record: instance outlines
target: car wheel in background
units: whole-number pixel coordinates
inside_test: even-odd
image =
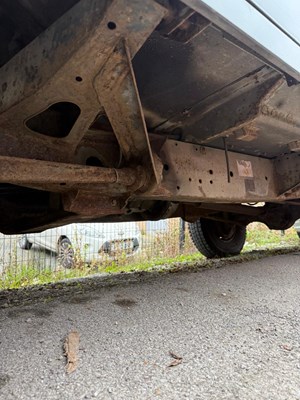
[[[224,257],[232,255],[236,255],[240,253],[244,245],[246,238],[246,227],[234,224],[221,222],[203,218],[201,218],[194,223],[189,223],[189,229],[190,235],[195,246],[202,254],[208,258],[219,257]]]
[[[29,241],[26,234],[23,234],[20,238],[18,242],[19,243],[19,247],[24,250],[30,250],[32,246],[32,243],[30,242]]]
[[[58,261],[59,265],[65,268],[69,269],[74,267],[75,261],[75,257],[74,250],[70,241],[69,238],[65,237],[60,239],[58,242]]]

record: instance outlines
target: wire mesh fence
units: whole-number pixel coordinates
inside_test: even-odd
[[[146,270],[155,266],[167,265],[175,261],[194,262],[204,258],[194,246],[188,232],[187,224],[182,220],[178,218],[174,219],[155,221],[112,223],[72,224],[34,234],[6,236],[0,233],[0,289],[9,288],[17,288],[38,283],[48,283],[63,279],[81,277],[96,273],[138,270]],[[247,228],[247,237],[243,251],[249,251],[287,246],[298,246],[299,240],[296,229],[292,228],[284,232],[276,231],[271,231],[264,225],[257,223],[252,223]]]
[[[34,275],[39,282],[41,277],[47,275],[49,280],[57,275],[61,278],[74,277],[98,272],[117,271],[121,268],[145,267],[149,264],[153,265],[157,262],[168,262],[181,254],[191,254],[197,252],[187,232],[187,225],[179,218],[167,220],[138,222],[74,224],[52,229],[39,233],[11,236],[0,234],[0,275],[2,279],[10,280],[20,286],[19,280],[24,281],[24,286]]]

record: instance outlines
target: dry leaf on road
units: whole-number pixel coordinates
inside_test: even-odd
[[[169,367],[173,367],[178,365],[182,363],[182,357],[175,354],[174,352],[170,351],[169,352],[170,356],[175,359],[167,366]]]
[[[182,359],[175,359],[175,360],[171,362],[168,366],[169,367],[173,367],[178,365],[182,363]]]
[[[67,362],[66,369],[67,373],[71,373],[75,371],[77,367],[78,362],[79,340],[79,334],[77,331],[73,331],[69,333],[69,334],[66,338],[64,345],[65,355],[67,358]]]
[[[182,357],[175,354],[174,352],[170,351],[169,352],[170,356],[175,359],[180,360],[182,360]]]

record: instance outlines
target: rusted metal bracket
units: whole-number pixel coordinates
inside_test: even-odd
[[[292,154],[283,155],[275,159],[274,162],[277,177],[278,197],[279,200],[292,200],[300,198],[300,155],[297,153],[290,153]]]
[[[133,69],[131,61],[131,56],[128,43],[123,38],[117,45],[105,64],[99,74],[95,79],[94,84],[98,94],[100,103],[102,104],[112,126],[120,146],[123,156],[127,162],[141,164],[152,171],[158,184],[161,180],[161,170],[155,162],[150,144],[144,116]]]
[[[296,153],[283,155],[276,158],[270,159],[238,153],[227,150],[224,158],[224,150],[211,148],[173,140],[166,140],[160,151],[159,156],[164,166],[163,180],[156,188],[140,195],[141,198],[185,202],[245,203],[250,202],[273,202],[294,201],[300,198],[300,155]]]
[[[141,198],[191,202],[213,202],[234,203],[253,202],[276,200],[278,194],[274,164],[272,160],[232,152],[228,151],[230,183],[227,178],[227,168],[224,150],[215,149],[167,139],[161,150],[159,155],[164,165],[163,181],[156,189],[141,195]]]
[[[64,193],[62,197],[64,209],[65,211],[73,213],[78,214],[84,217],[88,216],[92,216],[93,218],[98,217],[116,214],[123,214],[125,211],[123,202],[104,196],[100,193],[81,190],[76,191]]]
[[[74,162],[76,149],[88,129],[96,117],[103,108],[95,87],[95,78],[110,57],[113,51],[122,38],[126,38],[130,51],[130,56],[133,57],[164,16],[165,9],[153,0],[81,0],[77,4],[0,69],[0,125],[1,129],[0,146],[0,155],[41,159],[64,162]],[[62,102],[71,103],[80,108],[80,113],[76,121],[66,135],[46,135],[32,130],[26,125],[26,121],[48,109],[52,105]],[[112,71],[107,70],[105,78],[110,81]],[[125,119],[127,115],[120,115],[121,120]],[[136,96],[132,87],[133,93],[127,96]]]

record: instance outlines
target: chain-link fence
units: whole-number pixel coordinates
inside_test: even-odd
[[[2,279],[14,281],[23,280],[33,275],[38,279],[38,274],[48,274],[49,278],[58,274],[61,278],[80,276],[91,273],[105,271],[116,271],[123,267],[144,269],[151,264],[169,262],[181,254],[189,254],[197,252],[190,239],[186,224],[180,219],[169,219],[171,220],[150,221],[140,222],[73,224],[44,231],[40,233],[10,236],[1,234],[0,239],[0,274]]]
[[[187,224],[182,220],[178,218],[166,220],[138,222],[110,223],[72,224],[34,234],[6,236],[0,233],[0,288],[16,288],[37,283],[47,283],[67,278],[80,277],[96,273],[138,270],[146,270],[154,266],[167,265],[175,261],[196,261],[204,257],[197,250],[193,244],[188,232]],[[298,246],[299,240],[296,229],[292,228],[285,232],[271,231],[264,225],[254,222],[247,227],[247,237],[243,251],[275,248],[285,246]],[[300,220],[296,228],[300,232]]]

